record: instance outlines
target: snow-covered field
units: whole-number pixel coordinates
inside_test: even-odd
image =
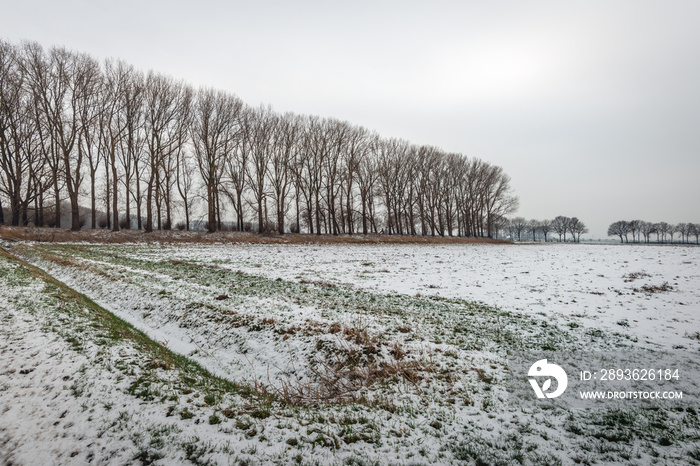
[[[120,441],[89,450],[96,462],[122,464],[125,458],[175,462],[250,463],[451,464],[580,464],[628,462],[632,464],[697,464],[700,452],[697,400],[687,410],[607,407],[574,415],[566,409],[524,408],[509,402],[505,386],[509,353],[524,351],[667,350],[695,358],[700,348],[700,248],[614,245],[288,245],[268,244],[206,245],[60,245],[24,243],[12,245],[11,250],[147,334],[157,344],[193,360],[249,393],[243,398],[229,389],[207,390],[207,377],[152,363],[157,357],[141,354],[138,345],[125,342],[107,344],[88,325],[54,324],[55,298],[36,277],[25,284],[4,279],[0,288],[8,299],[0,309],[4,334],[15,338],[0,351],[0,410],[13,414],[13,429],[0,427],[0,451],[14,444],[12,460],[30,462],[32,444],[64,435],[63,424],[42,423],[40,435],[20,417],[51,417],[56,392],[69,413],[92,412],[106,395],[119,404],[136,436],[123,434],[127,423],[100,421],[105,436]],[[110,416],[103,408],[99,415],[70,421],[82,441],[91,442],[89,423]],[[77,377],[92,380],[68,396],[60,388],[60,377]],[[63,440],[43,458],[63,458],[75,450],[71,440]],[[22,269],[7,258],[1,263],[6,277]],[[120,354],[127,355],[135,369],[118,371]],[[35,367],[26,381],[15,376],[23,365]],[[15,416],[17,397],[30,407]],[[140,391],[144,379],[160,389]],[[77,338],[86,342],[76,349],[70,342]],[[27,356],[37,364],[21,362]]]
[[[700,331],[700,248],[677,246],[553,244],[502,245],[370,246],[344,245],[293,245],[281,247],[276,245],[241,245],[237,247],[197,246],[130,253],[145,259],[160,260],[164,257],[220,266],[233,270],[288,280],[322,281],[385,293],[438,296],[476,301],[503,309],[558,318],[562,322],[579,321],[582,325],[605,328],[637,336],[640,340],[669,349],[678,345],[700,350],[700,342],[689,340],[686,335]],[[644,292],[643,286],[660,286],[667,282],[674,290],[664,293]],[[627,320],[629,327],[621,328],[618,322]]]

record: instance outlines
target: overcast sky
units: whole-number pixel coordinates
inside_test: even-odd
[[[508,2],[504,1],[354,2],[110,1],[0,1],[0,36],[9,41],[34,40],[45,46],[60,45],[101,58],[121,58],[144,70],[154,69],[192,83],[230,90],[249,104],[271,104],[276,110],[341,118],[388,135],[477,157],[504,167],[520,200],[519,216],[541,219],[558,215],[577,216],[591,228],[590,237],[605,237],[607,224],[620,219],[700,223],[700,1]]]

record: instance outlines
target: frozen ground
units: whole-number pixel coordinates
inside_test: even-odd
[[[0,429],[0,451],[11,445],[16,463],[31,462],[32,444],[58,438],[41,458],[84,458],[113,464],[146,459],[168,464],[188,461],[214,464],[261,463],[504,464],[698,464],[700,423],[696,409],[608,408],[576,413],[534,406],[524,409],[509,402],[504,386],[508,354],[515,351],[652,349],[657,347],[697,355],[700,272],[700,248],[578,245],[431,245],[204,245],[62,245],[16,244],[10,249],[148,334],[156,343],[124,338],[107,341],[98,328],[103,317],[66,311],[53,289],[6,258],[2,261],[4,307],[0,304],[3,332],[11,341],[0,349],[0,408],[16,417],[10,428]],[[207,374],[153,352],[165,346],[235,383],[231,387]],[[34,423],[23,419],[55,418],[59,421]],[[64,376],[76,378],[71,386],[61,386]],[[103,432],[96,440],[89,432]]]
[[[297,281],[322,281],[385,293],[420,294],[477,301],[506,310],[550,316],[562,322],[575,321],[582,325],[621,331],[637,337],[640,341],[670,349],[676,345],[700,349],[700,342],[686,337],[700,331],[700,248],[682,246],[532,244],[528,245],[445,245],[369,246],[347,245],[264,245],[167,247],[160,249],[124,251],[131,256],[160,262],[165,257],[209,265],[215,264],[225,268],[268,277]],[[662,286],[665,282],[673,288],[668,292],[646,292],[644,286]]]
[[[242,430],[212,425],[205,420],[216,412],[203,400],[215,396],[219,403],[233,404],[243,411],[251,399],[242,397],[229,388],[223,396],[222,384],[215,381],[204,389],[200,371],[174,361],[124,325],[94,311],[94,305],[7,257],[0,253],[0,465],[96,464],[148,464],[155,460],[167,465],[194,462],[204,453],[215,463],[231,463],[251,457],[250,449],[255,453],[259,442],[250,440]],[[278,451],[272,446],[267,456],[274,456]]]

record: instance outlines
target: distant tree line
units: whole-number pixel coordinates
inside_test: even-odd
[[[45,50],[36,43],[11,44],[0,40],[0,223],[4,222],[2,205],[8,205],[11,225],[61,226],[62,205],[71,211],[71,229],[78,230],[85,221],[79,206],[89,204],[92,229],[98,226],[97,211],[104,208],[106,228],[170,229],[175,225],[189,229],[198,213],[204,212],[201,223],[213,232],[225,226],[227,211],[233,229],[244,230],[256,222],[258,231],[298,232],[303,225],[308,233],[344,234],[384,232],[388,234],[429,235],[493,236],[502,219],[517,210],[518,200],[511,194],[510,179],[502,168],[474,158],[379,135],[360,126],[330,118],[276,113],[269,107],[250,107],[228,92],[206,88],[198,89],[153,71],[144,74],[122,61],[108,60],[101,64],[89,55],[55,47]]]
[[[697,245],[700,238],[700,224],[692,223],[688,223],[670,224],[665,222],[653,223],[640,220],[624,221],[613,222],[609,227],[607,232],[608,236],[618,236],[621,242],[629,243],[631,238],[631,242],[635,243],[666,242],[671,242],[692,243],[692,237]],[[678,234],[678,242],[674,237]]]
[[[528,220],[522,217],[509,218],[504,218],[498,225],[499,233],[499,237],[506,238],[516,241],[553,241],[566,242],[568,233],[571,241],[575,242],[579,242],[582,234],[588,233],[588,229],[585,224],[576,217],[557,216],[552,220]]]

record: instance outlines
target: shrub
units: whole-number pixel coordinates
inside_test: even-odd
[[[271,235],[277,232],[277,227],[276,223],[268,220],[264,222],[262,230],[262,234],[265,235]]]

